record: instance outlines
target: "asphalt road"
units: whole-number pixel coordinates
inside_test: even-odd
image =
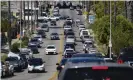
[[[63,29],[62,27],[64,22],[64,21],[61,20],[57,22],[58,26],[57,24],[57,28],[55,28],[51,27],[49,32],[47,34],[47,38],[45,39],[43,39],[44,44],[43,42],[42,46],[43,47],[39,49],[39,52],[41,53],[33,55],[36,57],[44,58],[42,59],[46,62],[45,65],[46,72],[44,73],[28,73],[28,71],[26,68],[23,72],[19,72],[15,73],[15,76],[2,79],[3,80],[57,80],[56,74],[57,75],[56,67],[56,63],[59,62],[62,56],[61,54],[63,53],[64,45]],[[76,10],[72,11],[74,10],[65,9],[65,11],[63,8],[61,11],[60,9],[60,14],[63,15],[68,15],[75,20],[77,18],[81,19],[84,22],[83,16],[79,15],[76,14]],[[50,44],[55,45],[57,49],[58,55],[47,55],[45,54],[45,50],[44,50],[47,45],[49,45]],[[81,52],[83,52],[83,48],[82,50],[83,44],[82,45],[81,41],[79,37],[79,32],[78,28],[74,26],[74,31],[77,39],[76,44],[77,44],[76,47],[76,51]],[[49,36],[51,32],[55,32],[59,33],[60,37],[60,40],[50,40],[50,36]]]

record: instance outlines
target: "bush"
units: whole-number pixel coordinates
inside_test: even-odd
[[[7,55],[5,53],[2,57],[1,55],[1,61],[3,61],[4,62],[7,57]]]
[[[22,45],[27,46],[29,41],[29,38],[25,36],[25,37],[22,38]]]
[[[20,44],[21,43],[14,43],[11,47],[11,51],[15,53],[20,52],[19,48]]]

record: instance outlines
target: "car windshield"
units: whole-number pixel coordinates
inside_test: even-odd
[[[133,75],[132,77],[133,71],[133,69],[129,68],[121,67],[123,68],[119,67],[113,67],[111,68],[107,69],[109,70],[94,70],[91,68],[80,68],[68,69],[66,72],[63,80],[133,80]]]
[[[47,49],[55,49],[55,47],[53,46],[48,46]]]
[[[84,30],[83,35],[88,35],[88,33],[89,32],[85,31]]]
[[[37,48],[37,46],[35,45],[30,45],[27,47],[32,48]]]
[[[89,38],[89,36],[84,36],[84,38]]]
[[[40,59],[32,59],[30,60],[29,61],[29,65],[33,65],[36,66],[44,64],[42,63],[44,62]]]

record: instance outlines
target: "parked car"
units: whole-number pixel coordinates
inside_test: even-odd
[[[45,67],[44,63],[46,63],[41,59],[43,58],[33,58],[29,60],[28,63],[28,73],[34,72],[38,72],[36,71],[41,72],[45,72]]]
[[[46,51],[46,55],[51,54],[57,54],[57,51],[55,46],[53,45],[48,45],[45,50]]]
[[[1,69],[0,73],[1,71],[1,75],[2,79],[4,77],[10,76],[14,76],[14,66],[12,65],[7,61],[4,63],[5,62],[0,62],[0,71]]]
[[[59,40],[60,38],[59,39],[59,34],[57,33],[51,33],[50,37],[51,35],[51,40]]]
[[[14,70],[17,71],[22,71],[22,70],[24,67],[24,65],[21,58],[15,57],[8,57],[8,59],[7,57],[5,61],[8,61],[10,65],[13,65],[14,66]]]

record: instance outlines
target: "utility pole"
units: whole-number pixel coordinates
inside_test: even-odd
[[[21,50],[21,43],[22,41],[21,42],[22,38],[22,30],[23,32],[22,25],[22,1],[20,1],[20,52]]]
[[[112,18],[111,12],[112,14],[111,5],[111,0],[110,3],[110,36],[109,43],[110,53],[109,58],[112,58],[112,35],[111,37],[112,33],[112,32],[111,28],[112,29],[111,25],[112,27],[111,23],[112,25],[112,20],[111,16]]]
[[[11,34],[11,16],[10,5],[10,1],[8,1],[8,20],[9,24],[8,33],[8,41],[9,47],[9,51],[11,51],[11,41],[12,43]]]
[[[25,17],[25,1],[23,1],[23,15],[24,21],[23,28],[26,28],[26,24]]]
[[[116,1],[114,1],[114,27],[116,27],[116,11],[117,13],[116,8]]]
[[[33,28],[32,25],[33,27],[32,22],[33,13],[32,6],[32,0],[31,3],[31,14],[30,12],[31,18],[31,22],[30,20],[31,26],[31,31],[29,32],[33,32]]]

